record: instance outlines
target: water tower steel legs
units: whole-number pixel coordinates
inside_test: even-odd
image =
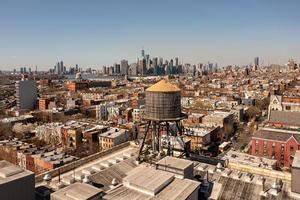
[[[142,152],[145,142],[147,135],[148,132],[150,127],[151,121],[149,121],[147,126],[146,129],[143,140],[142,141],[141,147],[140,147],[138,156],[137,160],[140,161],[140,156]]]
[[[141,158],[140,158],[143,153],[143,149],[145,144],[148,133],[149,133],[150,127],[152,124],[152,131],[151,135],[152,141],[152,145],[151,143],[153,153],[157,153],[159,154],[163,152],[163,148],[161,138],[160,132],[163,127],[165,127],[167,137],[174,137],[178,139],[176,140],[181,142],[180,143],[184,151],[182,154],[183,155],[185,154],[188,158],[189,154],[188,152],[188,148],[185,144],[182,137],[183,133],[183,128],[180,120],[176,120],[172,121],[175,122],[177,129],[176,133],[172,133],[170,132],[170,128],[169,121],[159,121],[149,120],[145,131],[141,146],[140,147],[138,156],[137,160],[140,161]],[[168,140],[167,147],[167,155],[170,155],[169,156],[173,155],[173,149],[171,145],[170,140]]]

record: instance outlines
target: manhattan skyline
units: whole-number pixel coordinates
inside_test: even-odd
[[[163,57],[167,59],[178,57],[182,62],[197,63],[217,62],[221,66],[233,64],[242,65],[253,63],[253,58],[257,56],[266,64],[270,63],[285,64],[290,57],[299,61],[300,41],[300,22],[299,1],[236,1],[181,1],[173,0],[157,1],[137,1],[133,0],[125,1],[118,0],[112,1],[43,1],[13,1],[1,1],[0,16],[1,25],[0,40],[0,70],[9,70],[23,66],[38,66],[40,70],[45,70],[54,65],[57,60],[64,60],[67,66],[75,66],[75,64],[85,67],[99,68],[104,65],[109,66],[125,58],[131,63],[136,61],[142,47],[152,57]]]

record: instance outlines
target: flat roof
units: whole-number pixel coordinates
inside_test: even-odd
[[[7,161],[3,160],[1,161],[0,162],[0,186],[8,182],[21,178],[32,175],[34,175],[34,173],[28,170],[22,169],[22,168]]]
[[[191,165],[193,165],[193,162],[188,160],[176,158],[174,157],[169,156],[165,157],[156,163],[163,166],[166,166],[174,168],[183,170],[190,166]]]
[[[90,185],[89,184],[76,182],[76,183],[70,185],[51,194],[51,199],[54,198],[58,200],[85,200],[89,199],[98,195],[102,192],[102,190]]]
[[[242,164],[257,167],[268,168],[272,168],[276,163],[277,162],[275,159],[271,159],[262,157],[255,156],[240,152],[231,150],[229,150],[223,157],[224,160],[228,159],[229,161],[229,162]]]
[[[18,117],[14,117],[4,118],[1,120],[0,121],[2,123],[8,123],[20,121],[30,119],[34,118],[33,117],[32,115],[22,115]]]
[[[168,172],[152,169],[143,165],[140,165],[133,170],[129,172],[125,178],[123,178],[123,185],[127,187],[153,196],[155,195],[162,190],[164,186],[171,182],[175,177],[173,174]]]
[[[229,112],[214,111],[214,112],[207,115],[204,117],[208,116],[213,117],[221,117],[225,118],[233,114]]]
[[[105,191],[109,190],[113,179],[114,179],[118,182],[116,183],[121,183],[123,178],[126,177],[126,174],[137,166],[135,162],[135,158],[132,157],[121,161],[118,163],[106,168],[107,167],[102,166],[101,163],[94,165],[90,168],[95,169],[99,168],[100,170],[100,171],[90,176],[90,180],[94,183],[100,184],[104,186],[101,188]],[[121,157],[125,156],[121,154],[117,156],[115,157]],[[105,168],[103,169],[100,168]]]
[[[196,128],[192,127],[194,128],[188,128],[189,131],[188,131],[187,135],[191,135],[203,137],[210,133],[212,133],[210,132],[216,128],[210,127],[207,128],[203,127],[194,127]]]
[[[163,171],[140,165],[127,174],[130,174],[123,179],[123,185],[107,192],[103,199],[111,200],[126,199],[135,199],[156,200],[160,199],[169,200],[174,199],[178,200],[182,200],[189,199],[190,195],[200,186],[200,182],[198,182],[188,179],[180,179],[172,177],[168,172]],[[124,180],[129,180],[131,185],[124,183]],[[146,189],[151,189],[153,193]]]
[[[126,131],[125,129],[113,128],[109,129],[109,130],[105,132],[100,134],[99,136],[101,137],[114,138],[115,138],[125,133]]]

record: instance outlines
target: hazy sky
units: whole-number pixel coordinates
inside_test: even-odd
[[[88,67],[99,68],[103,65],[110,65],[124,58],[128,59],[130,63],[136,61],[142,47],[153,57],[160,56],[168,59],[178,57],[183,62],[199,63],[216,62],[220,65],[235,64],[250,64],[257,55],[265,63],[286,63],[291,56],[300,62],[300,0],[170,0],[32,0],[0,0],[0,69],[11,69],[23,66],[37,66],[41,69],[47,69],[55,64],[58,60],[63,60],[66,66],[78,64],[82,67]]]

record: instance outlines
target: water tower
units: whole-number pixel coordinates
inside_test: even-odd
[[[82,75],[81,72],[78,72],[77,74],[76,72],[75,79],[80,80],[82,79]]]
[[[147,125],[146,129],[139,152],[138,159],[140,161],[144,146],[145,146],[145,142],[150,129],[152,134],[152,153],[159,154],[163,152],[161,141],[161,137],[160,133],[163,128],[168,136],[181,137],[183,128],[181,124],[181,120],[186,117],[181,111],[181,90],[175,85],[166,80],[162,80],[146,89],[146,96],[144,120],[147,121]],[[178,131],[177,133],[172,135],[170,131],[170,123],[175,123]],[[168,154],[171,154],[170,143],[169,141],[168,146]],[[184,143],[182,140],[182,145],[186,153],[187,150],[184,145]]]

